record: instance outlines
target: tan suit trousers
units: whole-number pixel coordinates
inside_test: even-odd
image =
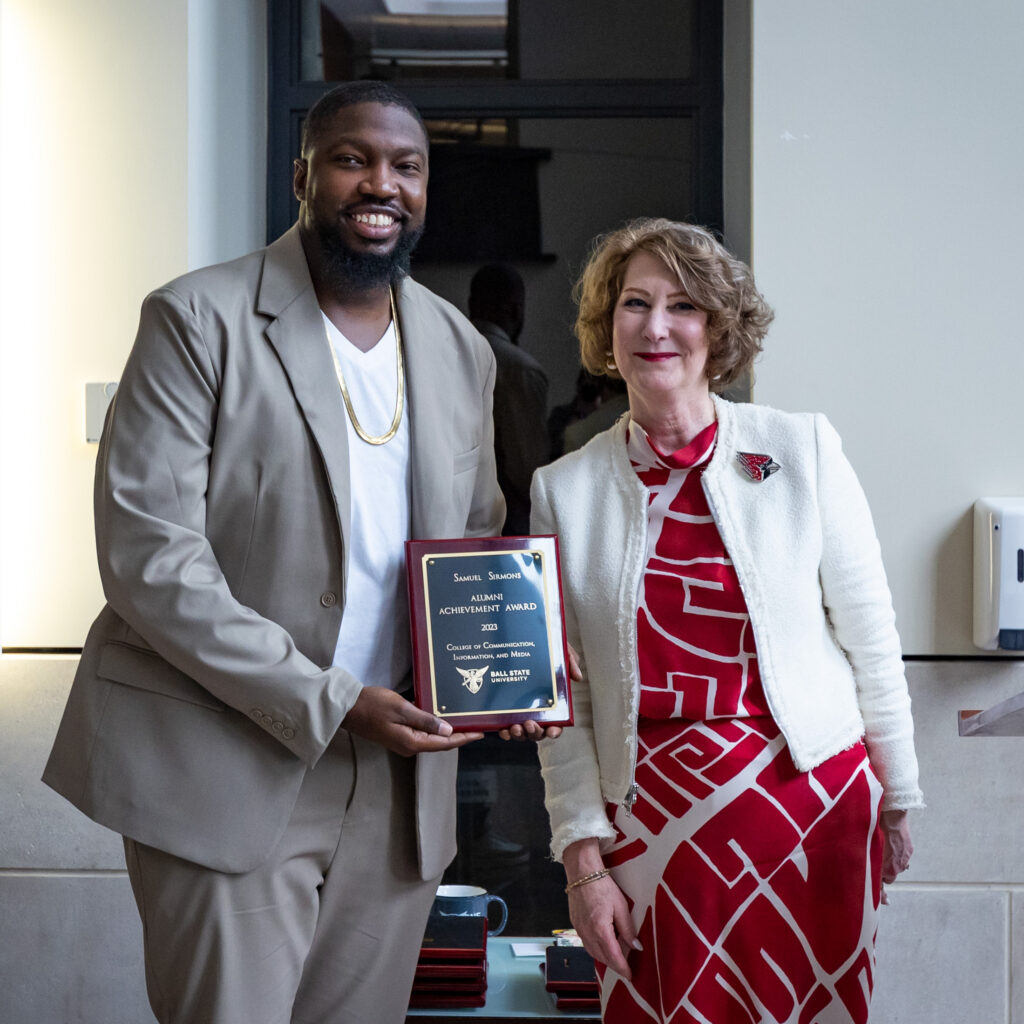
[[[439,878],[425,882],[419,878],[414,825],[414,762],[341,730],[314,770],[307,773],[287,829],[267,862],[245,874],[220,873],[125,838],[127,866],[143,924],[149,1000],[160,1024],[400,1024],[404,1019],[424,926]]]

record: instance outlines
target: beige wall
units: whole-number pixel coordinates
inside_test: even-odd
[[[262,243],[264,233],[266,3],[256,0],[0,0],[0,640],[6,646],[79,646],[101,602],[89,511],[96,446],[84,443],[84,383],[117,379],[134,335],[140,301],[146,292],[192,264],[230,257]],[[0,656],[0,993],[0,1022],[11,1024],[139,1024],[149,1019],[141,960],[141,930],[126,878],[119,837],[89,822],[38,781],[78,658]]]
[[[959,3],[952,0],[861,0],[857,3],[773,0],[753,4],[753,257],[757,280],[779,314],[756,374],[755,401],[784,408],[825,411],[837,427],[868,494],[881,539],[905,649],[908,654],[978,654],[971,642],[971,505],[979,496],[1024,494],[1024,408],[1019,381],[1024,364],[1018,323],[1024,208],[1018,197],[1024,141],[1018,98],[1024,90],[1024,6],[999,0]]]
[[[79,646],[100,602],[89,509],[95,448],[84,441],[84,384],[117,379],[133,336],[140,298],[152,287],[185,268],[187,255],[186,106],[186,3],[182,0],[154,3],[122,0],[3,0],[0,69],[0,141],[2,145],[0,310],[0,640],[6,646]]]
[[[0,643],[5,647],[79,647],[102,601],[94,553],[91,495],[96,446],[84,442],[85,383],[117,380],[133,339],[141,300],[148,291],[191,267],[234,256],[262,244],[265,230],[265,3],[261,0],[0,0],[0,503]]]
[[[751,248],[757,281],[778,312],[755,377],[754,400],[787,409],[824,411],[836,425],[868,494],[880,537],[905,650],[910,655],[978,655],[971,642],[971,505],[978,496],[1024,494],[1024,408],[1017,381],[1024,363],[1016,322],[1024,207],[1016,197],[1024,147],[1020,113],[1006,98],[1021,95],[1024,8],[997,0],[963,4],[949,0],[861,0],[857,4],[794,0],[754,0],[752,5]],[[1024,930],[1024,831],[1019,780],[1024,764],[1024,738],[959,738],[956,723],[959,709],[989,707],[1024,690],[1024,667],[1018,658],[921,660],[908,666],[926,810],[912,815],[917,851],[880,922],[878,985],[871,1020],[893,1024],[1024,1024],[1021,941]]]

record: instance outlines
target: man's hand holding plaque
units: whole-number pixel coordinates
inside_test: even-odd
[[[556,537],[550,536],[408,541],[406,547],[411,616],[416,702],[421,709],[449,723],[455,731],[500,731],[505,737],[534,739],[557,734],[555,727],[572,724],[568,650],[565,639]]]

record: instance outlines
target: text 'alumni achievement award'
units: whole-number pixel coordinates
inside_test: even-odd
[[[554,535],[446,540],[414,540],[406,543],[416,697],[418,706],[443,719],[460,731],[496,730],[531,719],[543,725],[572,725],[572,720],[557,545]]]

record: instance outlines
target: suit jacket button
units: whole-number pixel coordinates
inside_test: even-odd
[[[252,718],[259,722],[263,716],[263,710],[259,708],[253,708],[250,713]]]
[[[261,724],[267,727],[271,727],[273,724],[273,719],[268,715],[264,715],[261,719]]]
[[[328,591],[323,593],[320,598],[320,602],[323,607],[328,608],[333,607],[337,601],[337,595],[333,592]]]
[[[295,732],[292,728],[284,728],[282,732],[282,737],[289,740],[294,738]]]
[[[278,721],[274,721],[272,727],[273,731],[280,733],[284,728],[283,722]]]

